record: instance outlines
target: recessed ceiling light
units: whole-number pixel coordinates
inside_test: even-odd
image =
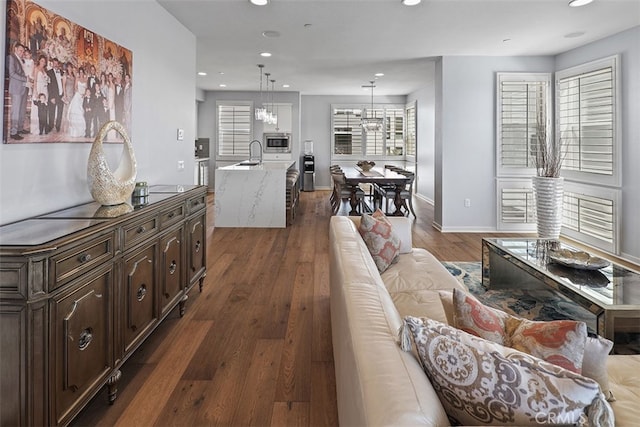
[[[219,75],[223,75],[226,74],[222,71],[219,71],[218,73]]]
[[[304,28],[308,29],[312,27],[312,24],[308,23],[306,23],[305,25],[304,23]]]
[[[250,2],[251,3],[258,6],[263,6],[267,4],[268,4],[269,1],[267,0],[249,0]]]
[[[583,36],[586,33],[583,31],[578,31],[576,32],[569,33],[563,36],[566,38],[575,38]]]
[[[198,72],[197,74],[200,76],[205,76],[208,74],[205,72]]]
[[[506,38],[502,40],[504,43],[510,42],[511,40],[510,38]]]
[[[268,38],[275,38],[280,37],[281,33],[277,31],[271,30],[267,30],[262,32],[262,36]]]
[[[568,4],[571,7],[578,7],[586,5],[592,2],[594,0],[570,0]]]
[[[219,87],[224,88],[228,86],[225,84],[219,84]]]
[[[376,77],[380,77],[384,76],[384,73],[377,73],[373,75]]]
[[[421,3],[421,0],[402,0],[402,4],[406,6],[413,6],[418,4]]]
[[[283,84],[282,87],[284,88],[288,88],[291,86],[288,84]]]
[[[263,52],[259,54],[263,57],[271,57],[272,55],[271,53],[267,52]]]

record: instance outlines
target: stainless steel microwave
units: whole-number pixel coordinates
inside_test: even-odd
[[[264,133],[264,153],[291,153],[291,135],[288,133]]]

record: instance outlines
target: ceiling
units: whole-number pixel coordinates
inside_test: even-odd
[[[640,24],[640,0],[597,0],[586,6],[575,8],[568,7],[568,0],[423,0],[421,4],[411,7],[401,5],[400,0],[271,0],[268,5],[260,7],[250,4],[248,0],[156,0],[172,15],[197,37],[197,72],[206,72],[207,76],[197,76],[197,87],[204,90],[259,90],[259,71],[257,64],[262,63],[275,81],[275,89],[318,95],[363,95],[363,84],[373,79],[375,73],[385,73],[376,83],[375,95],[405,95],[423,87],[426,81],[433,78],[433,58],[450,55],[500,56],[515,55],[554,55],[636,26]],[[264,37],[264,31],[280,33],[278,37]],[[260,52],[272,52],[272,57],[262,58]]]

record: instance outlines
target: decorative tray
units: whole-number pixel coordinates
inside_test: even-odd
[[[610,262],[602,258],[591,255],[589,253],[582,251],[575,251],[567,249],[561,249],[559,250],[553,250],[549,252],[549,258],[554,262],[572,268],[588,270],[598,270],[606,267],[610,265]]]

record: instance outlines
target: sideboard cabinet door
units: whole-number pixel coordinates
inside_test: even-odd
[[[161,315],[163,316],[174,307],[178,299],[182,298],[185,285],[184,263],[183,238],[183,227],[171,232],[163,237],[160,242],[161,262],[161,270],[160,274],[161,286],[160,294],[161,308]]]
[[[105,380],[113,369],[111,332],[112,328],[112,291],[114,282],[113,265],[109,264],[100,274],[80,285],[70,285],[70,292],[66,291],[51,299],[52,335],[52,344],[53,365],[55,372],[53,393],[56,424],[66,424],[83,405],[97,385]]]
[[[194,284],[196,280],[200,279],[200,290],[202,290],[202,283],[206,266],[206,215],[203,210],[203,215],[192,218],[188,223],[188,232],[189,246],[187,251],[189,268],[188,275],[189,280],[188,283],[189,289]]]
[[[124,264],[124,270],[123,291],[124,299],[122,307],[122,328],[124,336],[124,350],[125,354],[133,350],[153,327],[158,320],[158,313],[156,295],[156,262],[157,240],[151,244],[125,257]]]

